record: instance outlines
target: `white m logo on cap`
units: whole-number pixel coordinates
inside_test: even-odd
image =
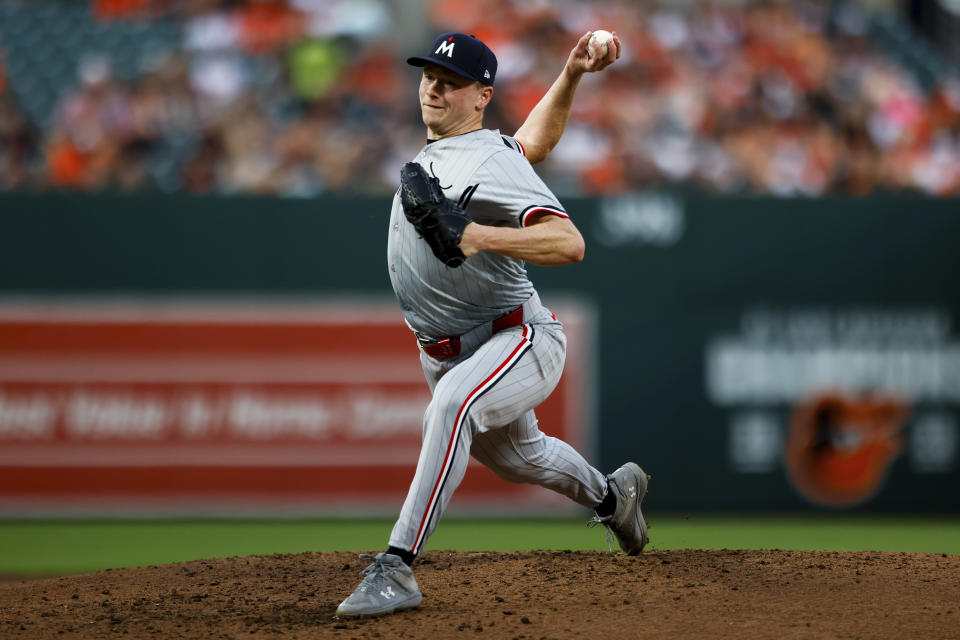
[[[433,53],[438,54],[445,54],[452,59],[455,42],[448,41],[444,41],[440,43],[438,49]]]

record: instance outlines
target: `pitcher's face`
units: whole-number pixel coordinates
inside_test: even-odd
[[[464,133],[481,127],[483,111],[492,94],[492,87],[488,87],[435,64],[427,64],[424,68],[419,88],[419,95],[422,118],[430,134],[430,139],[435,139]]]

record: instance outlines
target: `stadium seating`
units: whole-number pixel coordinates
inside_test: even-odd
[[[867,14],[850,3],[730,3],[697,5],[614,3],[578,5],[577,13],[564,13],[564,3],[499,2],[486,12],[432,0],[423,0],[434,30],[476,32],[501,52],[501,72],[487,124],[511,134],[555,76],[584,25],[616,27],[624,45],[624,57],[608,71],[585,80],[564,140],[540,169],[557,193],[614,193],[666,187],[721,193],[769,193],[796,196],[904,190],[954,196],[960,187],[960,77],[931,46],[892,14]],[[317,3],[298,0],[223,3],[193,2],[94,3],[62,0],[0,0],[0,55],[8,85],[6,100],[20,108],[39,133],[28,172],[32,186],[90,189],[198,189],[215,192],[302,195],[333,189],[389,194],[396,186],[396,167],[423,143],[413,88],[417,76],[401,61],[414,46],[404,34],[391,32],[383,0]],[[59,173],[57,152],[79,160],[77,175]],[[208,181],[187,180],[187,171],[204,165]],[[0,178],[0,188],[25,184]]]

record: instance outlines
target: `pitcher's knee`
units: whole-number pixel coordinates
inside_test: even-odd
[[[471,451],[472,455],[500,478],[511,483],[539,483],[543,467],[543,452],[538,448],[534,448],[532,459],[519,451],[509,435],[509,428],[489,430],[476,436]]]

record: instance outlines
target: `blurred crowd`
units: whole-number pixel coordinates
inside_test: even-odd
[[[618,0],[600,2],[503,0],[469,3],[427,0],[425,10],[431,33],[454,29],[479,36],[496,52],[501,67],[485,124],[511,135],[557,76],[575,40],[591,27],[615,30],[623,42],[623,57],[605,71],[583,77],[565,136],[539,171],[558,193],[614,194],[654,187],[694,188],[708,192],[810,196],[907,191],[943,196],[960,194],[960,81],[952,76],[927,87],[868,38],[868,18],[853,4],[824,1],[666,4]],[[405,5],[377,0],[93,0],[95,20],[175,20],[182,26],[182,47],[145,56],[134,78],[118,78],[108,57],[92,52],[78,60],[76,83],[65,90],[48,125],[42,128],[24,111],[3,72],[3,50],[0,42],[0,189],[43,188],[146,190],[310,196],[329,191],[387,194],[396,188],[400,166],[425,143],[416,95],[417,72],[403,62],[408,54],[421,54],[426,42],[409,42],[395,33],[396,13]]]

